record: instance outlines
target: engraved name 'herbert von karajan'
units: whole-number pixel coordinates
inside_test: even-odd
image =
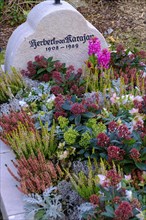
[[[94,36],[95,35],[91,35],[83,34],[85,35],[77,36],[67,35],[64,39],[60,39],[56,40],[55,36],[53,39],[49,39],[49,40],[44,39],[40,41],[35,40],[37,39],[31,39],[33,40],[29,41],[30,47],[33,47],[35,50],[37,47],[51,45],[64,44],[66,43],[67,44],[69,43],[82,42],[83,44],[87,42],[90,38]]]

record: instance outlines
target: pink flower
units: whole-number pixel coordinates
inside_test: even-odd
[[[107,49],[103,49],[98,55],[98,60],[99,66],[107,69],[109,66],[110,59],[111,55],[110,57],[110,53]]]
[[[97,55],[98,55],[99,51],[100,53],[101,47],[100,42],[98,38],[96,37],[94,37],[90,39],[89,42],[89,47],[88,54],[90,55],[94,55],[92,54]]]
[[[76,94],[77,96],[81,96],[85,91],[85,90],[84,86],[78,87],[78,86],[74,84],[71,88],[70,90],[72,94]]]
[[[70,65],[67,69],[65,79],[67,80],[71,77],[71,73],[72,74],[74,70],[74,66]]]
[[[56,119],[58,119],[59,116],[66,117],[67,117],[67,113],[62,110],[63,111],[59,111],[55,112],[54,117]]]
[[[124,125],[120,125],[118,128],[118,136],[121,138],[129,139],[129,135],[131,134],[127,126],[123,124]]]
[[[62,94],[63,93],[63,89],[60,87],[58,86],[54,86],[51,88],[51,92],[55,95]]]
[[[138,161],[140,156],[140,155],[139,151],[135,148],[133,148],[130,152],[130,157],[135,160]]]
[[[116,93],[113,93],[112,98],[111,96],[110,100],[112,104],[116,103],[117,97]]]
[[[143,129],[144,127],[144,121],[139,117],[140,118],[135,118],[137,119],[133,120],[133,130],[135,130],[139,131]]]
[[[120,149],[119,147],[115,146],[109,146],[107,149],[109,162],[110,161],[114,159],[117,160],[123,160],[123,157],[125,153],[125,151]]]
[[[139,101],[137,102],[142,102],[143,100],[144,99],[140,96],[136,96],[135,98],[134,96],[134,100]]]
[[[108,124],[108,128],[109,132],[115,132],[117,130],[118,126],[118,125],[115,121],[112,121]]]
[[[57,110],[62,110],[62,106],[64,102],[64,97],[60,94],[55,98],[54,102],[56,111]]]
[[[132,208],[129,202],[125,201],[122,201],[121,203],[115,211],[115,218],[116,216],[115,220],[129,220],[129,218],[133,216],[132,209]]]
[[[129,113],[134,114],[138,113],[139,109],[133,108],[130,110],[129,109]]]
[[[119,44],[116,49],[117,51],[117,53],[123,53],[124,51],[124,46],[121,44]]]
[[[110,138],[104,133],[100,133],[99,135],[98,133],[97,140],[97,145],[102,146],[100,147],[105,147],[109,144],[110,140]]]
[[[91,203],[96,206],[99,204],[99,198],[96,194],[92,194],[94,195],[91,195],[89,199],[90,203]]]
[[[60,72],[56,71],[54,71],[52,75],[53,80],[57,83],[59,83],[59,84],[63,82],[62,77]]]
[[[74,103],[72,106],[70,111],[75,115],[79,115],[85,113],[86,110],[85,110],[84,106],[80,103]]]
[[[114,186],[116,186],[121,182],[122,178],[117,172],[115,169],[110,169],[112,170],[107,171],[106,177],[108,180],[109,185]]]

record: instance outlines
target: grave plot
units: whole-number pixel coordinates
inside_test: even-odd
[[[146,102],[145,51],[130,51],[119,45],[114,51],[110,51],[102,35],[81,16],[74,8],[64,1],[54,6],[54,1],[44,1],[32,9],[26,22],[16,29],[10,38],[7,48],[4,70],[8,72],[0,71],[0,115],[1,177],[1,208],[4,219],[65,220],[82,220],[91,218],[104,220],[111,219],[117,220],[125,219],[130,220],[145,219],[146,209],[145,203],[146,195],[146,174]]]

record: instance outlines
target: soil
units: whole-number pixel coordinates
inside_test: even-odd
[[[109,41],[111,35],[117,43],[123,43],[126,47],[135,48],[133,47],[146,50],[146,0],[88,0],[68,0],[73,6],[77,8],[77,10],[81,12],[86,19],[90,22],[103,34],[105,38]],[[0,48],[5,49],[9,38],[13,31],[17,27],[12,27],[8,24],[2,21],[6,21],[4,16],[0,25]]]

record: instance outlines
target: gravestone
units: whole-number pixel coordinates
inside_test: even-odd
[[[88,56],[88,40],[93,36],[98,37],[101,43],[101,48],[107,48],[107,44],[104,38],[101,33],[82,16],[75,8],[65,1],[61,1],[61,4],[54,4],[54,0],[49,0],[40,3],[33,8],[30,12],[27,18],[27,21],[21,25],[14,31],[9,40],[6,51],[5,67],[5,71],[10,71],[12,65],[19,70],[26,69],[28,61],[32,60],[33,62],[35,56],[39,55],[43,55],[47,58],[53,55],[53,58],[65,63],[68,65],[74,65],[76,69],[81,68]]]

